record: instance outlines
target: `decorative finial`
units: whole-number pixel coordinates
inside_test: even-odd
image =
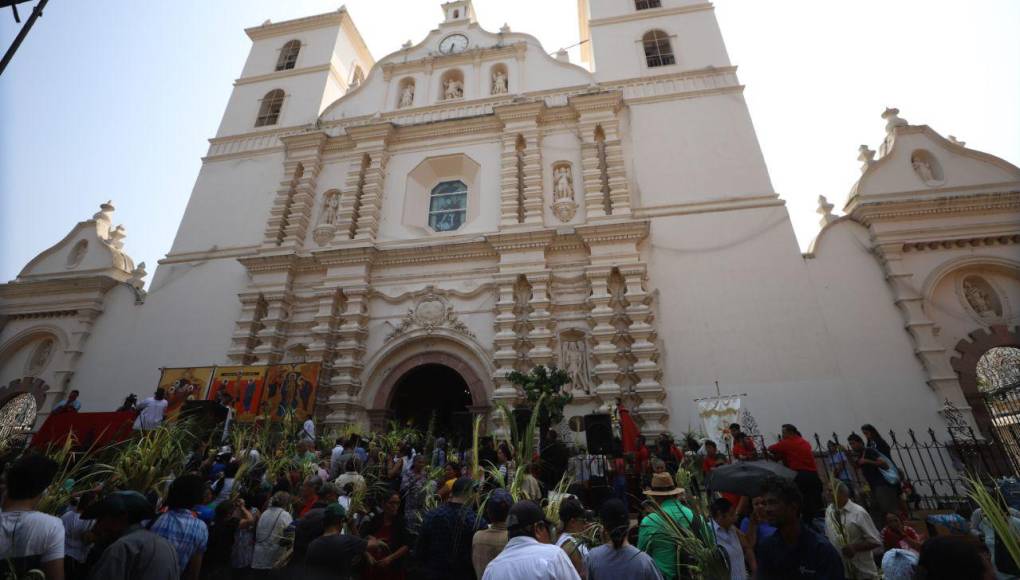
[[[116,210],[112,204],[112,200],[108,200],[108,201],[100,205],[100,211],[93,215],[93,219],[103,221],[110,222],[110,215]]]
[[[563,62],[570,63],[569,53],[565,48],[561,48],[556,53],[555,57],[558,61]]]
[[[822,217],[820,221],[820,226],[824,228],[828,224],[836,220],[837,218],[832,212],[834,205],[828,202],[827,198],[823,195],[818,196],[818,206],[816,213],[820,214]]]
[[[862,173],[866,171],[874,162],[875,151],[870,149],[867,145],[863,144],[859,148],[859,155],[857,159],[862,162],[861,169]]]
[[[958,139],[953,135],[949,135],[948,140],[952,143],[961,147],[965,147],[966,144],[967,143]]]
[[[508,24],[508,23],[505,22],[503,26],[498,31],[502,34],[506,34],[511,32],[511,30]]]
[[[894,108],[886,108],[881,117],[887,120],[886,129],[887,132],[892,132],[895,127],[907,126],[908,122],[898,116],[900,112],[898,108],[892,107]]]
[[[117,225],[114,229],[110,231],[108,241],[114,248],[118,250],[122,249],[124,244],[123,240],[126,236],[126,231],[123,225]]]
[[[403,49],[407,49],[412,48],[413,44],[412,40],[408,39],[402,46],[401,48]]]

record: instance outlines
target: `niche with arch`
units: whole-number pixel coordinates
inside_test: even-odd
[[[398,86],[396,108],[404,108],[413,107],[416,93],[416,82],[414,78],[410,77],[405,77],[399,82]]]
[[[439,90],[440,91],[439,100],[443,101],[460,99],[464,97],[464,73],[459,69],[451,69],[442,74]]]
[[[509,74],[507,65],[503,63],[496,63],[490,69],[490,95],[508,94],[509,90]]]
[[[82,262],[87,252],[88,246],[88,241],[83,239],[77,242],[69,253],[67,258],[66,265],[67,268],[75,268]]]
[[[938,161],[929,151],[922,149],[917,149],[911,155],[910,162],[916,175],[927,185],[932,186],[944,183],[944,176],[942,168]]]

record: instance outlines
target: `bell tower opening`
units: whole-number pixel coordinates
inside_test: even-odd
[[[449,436],[462,431],[464,418],[470,416],[469,406],[474,402],[466,380],[455,370],[443,364],[430,363],[418,366],[406,372],[396,383],[390,405],[391,417],[402,425],[410,424],[419,429],[426,430],[435,414],[435,434]]]

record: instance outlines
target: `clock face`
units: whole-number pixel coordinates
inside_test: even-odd
[[[468,46],[468,38],[461,34],[453,34],[443,39],[440,44],[439,47],[440,52],[444,54],[451,54],[463,51]]]

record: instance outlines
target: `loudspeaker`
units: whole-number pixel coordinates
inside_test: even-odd
[[[586,437],[586,442],[589,454],[597,455],[610,454],[612,451],[613,442],[611,420],[609,415],[601,414],[591,414],[585,416],[584,421]]]
[[[530,422],[532,413],[531,409],[521,408],[512,410],[518,437],[523,437],[524,432],[526,431]]]

